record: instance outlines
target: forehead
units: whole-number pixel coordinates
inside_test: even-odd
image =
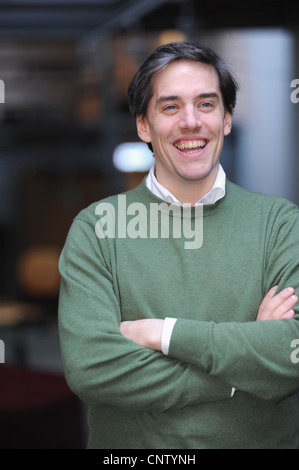
[[[164,69],[152,77],[153,95],[156,97],[165,92],[173,94],[190,93],[217,92],[219,93],[219,80],[217,72],[214,67],[204,63],[191,60],[179,60],[172,62]]]

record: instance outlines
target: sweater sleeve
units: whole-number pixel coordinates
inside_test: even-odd
[[[122,314],[109,264],[109,253],[106,240],[99,241],[95,235],[93,225],[77,219],[73,223],[60,259],[61,287],[59,303],[59,326],[61,347],[66,379],[71,389],[88,405],[111,406],[133,411],[160,411],[194,405],[200,403],[230,399],[231,388],[220,379],[210,376],[190,364],[185,364],[175,359],[166,357],[161,353],[144,348],[122,336],[119,329]]]
[[[175,325],[171,339],[169,351],[170,356],[194,365],[211,376],[222,379],[232,386],[263,399],[278,401],[285,397],[296,393],[299,389],[299,367],[297,361],[292,360],[294,340],[299,339],[299,306],[297,302],[294,318],[275,321],[224,322],[220,323],[178,319]],[[263,296],[273,285],[278,285],[278,292],[286,287],[291,286],[295,288],[295,293],[299,296],[299,217],[298,210],[291,205],[287,205],[275,216],[265,248]]]

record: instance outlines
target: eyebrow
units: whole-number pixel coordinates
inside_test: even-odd
[[[163,95],[156,100],[156,105],[158,105],[161,103],[171,101],[182,100],[182,97],[175,95],[163,96]],[[204,99],[209,98],[216,98],[219,102],[219,94],[215,92],[204,92],[206,93],[202,93],[196,96],[196,99],[201,98],[201,99],[204,98]]]

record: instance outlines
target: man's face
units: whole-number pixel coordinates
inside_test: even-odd
[[[212,67],[202,63],[188,60],[180,60],[170,64],[161,72],[152,77],[153,91],[153,96],[149,103],[146,118],[137,117],[137,128],[139,136],[144,142],[152,142],[156,164],[156,177],[159,182],[175,194],[175,189],[191,183],[200,182],[205,191],[209,191],[214,183],[219,166],[219,159],[223,144],[224,136],[230,134],[231,124],[231,114],[224,109],[223,101],[219,86],[219,80],[216,70]]]

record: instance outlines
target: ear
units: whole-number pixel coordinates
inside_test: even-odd
[[[147,118],[140,115],[139,114],[136,118],[136,122],[137,130],[138,135],[141,140],[147,143],[151,142],[151,139],[148,125]]]
[[[232,114],[228,111],[225,112],[224,121],[224,136],[226,136],[230,134],[232,126]]]

